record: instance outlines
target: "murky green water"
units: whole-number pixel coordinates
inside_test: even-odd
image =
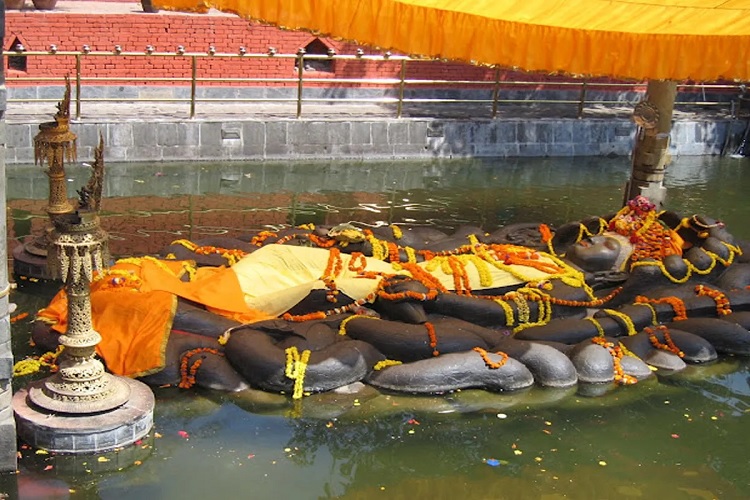
[[[682,373],[626,387],[607,388],[602,395],[539,389],[503,395],[467,390],[442,397],[385,396],[371,390],[355,395],[316,394],[295,404],[283,396],[255,392],[233,395],[158,387],[154,432],[138,446],[100,456],[50,456],[22,448],[18,476],[0,477],[0,491],[19,492],[22,498],[219,498],[239,495],[243,498],[506,498],[521,499],[592,498],[735,499],[750,497],[748,430],[750,423],[750,360],[730,358],[708,366],[692,367]],[[537,159],[495,162],[477,161],[378,163],[135,165],[108,165],[103,218],[116,254],[155,252],[174,238],[229,234],[305,222],[332,223],[354,220],[370,223],[430,224],[445,230],[467,223],[489,230],[515,222],[562,223],[588,215],[609,213],[619,208],[630,165],[626,159]],[[724,220],[736,236],[749,239],[750,160],[678,158],[669,169],[667,207],[687,214],[701,212]],[[41,169],[10,167],[7,179],[10,239],[20,238],[43,228],[47,183]],[[26,284],[10,298],[29,313],[43,306],[53,289]],[[28,352],[28,322],[13,323],[14,352],[18,358]],[[87,170],[72,168],[70,194],[86,182]]]

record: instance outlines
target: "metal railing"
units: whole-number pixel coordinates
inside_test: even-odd
[[[113,51],[91,51],[85,44],[81,51],[60,51],[52,44],[48,51],[26,51],[21,45],[6,53],[6,57],[72,57],[75,61],[71,76],[75,89],[72,101],[75,107],[75,117],[80,118],[82,105],[106,102],[139,102],[184,103],[188,106],[190,119],[196,117],[196,103],[295,103],[297,119],[302,116],[304,103],[352,104],[362,103],[395,105],[395,116],[401,119],[406,105],[481,105],[490,108],[490,117],[496,118],[503,105],[559,104],[576,106],[576,116],[581,118],[587,106],[632,106],[635,102],[622,99],[622,92],[644,95],[646,87],[645,82],[604,82],[581,79],[527,80],[506,80],[504,71],[499,68],[487,72],[494,77],[486,80],[421,79],[407,78],[407,65],[436,61],[389,54],[367,55],[360,50],[351,55],[337,54],[332,50],[325,54],[307,54],[302,48],[296,54],[279,54],[272,47],[265,53],[249,53],[242,46],[237,53],[218,53],[211,47],[207,53],[186,52],[181,45],[175,52],[157,52],[149,45],[144,52],[124,51],[117,45]],[[82,69],[83,58],[106,57],[116,60],[121,57],[142,58],[183,58],[189,62],[189,75],[163,77],[143,75],[139,76],[87,76]],[[240,77],[198,77],[199,63],[206,59],[254,60],[271,59],[295,59],[297,76],[288,78]],[[316,61],[365,61],[398,63],[398,78],[340,78],[333,74],[329,79],[306,74],[305,62]],[[167,82],[190,87],[189,97],[135,97],[131,98],[83,97],[84,86],[96,84],[155,84]],[[678,84],[678,91],[703,98],[676,102],[676,106],[684,105],[728,108],[728,113],[734,116],[736,99],[745,90],[742,84],[704,84]],[[222,83],[237,85],[242,83],[293,86],[297,87],[293,97],[204,98],[197,95],[199,86],[214,87]],[[353,86],[378,88],[389,87],[395,89],[395,97],[304,97],[305,84],[321,87]],[[489,98],[407,97],[407,90],[427,87],[461,89],[481,88],[488,90]],[[64,84],[64,76],[24,76],[19,72],[8,72],[6,82],[18,86],[57,82]],[[59,99],[20,97],[7,99],[9,103],[20,102],[53,102]],[[504,98],[503,93],[513,90],[536,91],[521,98]],[[538,95],[545,90],[555,90],[573,98],[557,98]],[[598,95],[610,95],[621,98],[614,99],[588,98],[595,90]],[[706,98],[707,94],[723,96],[719,99]]]

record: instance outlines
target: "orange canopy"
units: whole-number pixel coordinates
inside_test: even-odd
[[[562,72],[575,75],[606,76],[638,79],[711,81],[721,79],[750,80],[750,0],[578,0],[574,1],[526,0],[153,0],[154,6],[160,9],[203,12],[213,8],[288,29],[304,29],[339,38],[413,55],[519,68],[528,71]]]

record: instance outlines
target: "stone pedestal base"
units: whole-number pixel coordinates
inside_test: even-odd
[[[55,279],[50,273],[47,268],[47,261],[46,257],[35,255],[26,251],[23,245],[19,245],[14,248],[12,253],[13,257],[13,269],[14,275],[23,278],[34,278],[42,280],[51,280]]]
[[[34,447],[61,453],[98,453],[129,445],[144,437],[152,429],[155,400],[150,388],[141,382],[126,377],[121,380],[130,386],[130,398],[121,406],[109,411],[90,414],[68,414],[54,413],[35,405],[29,400],[29,389],[18,390],[13,398],[12,405],[15,413],[17,433],[20,438]],[[32,388],[40,382],[29,384]]]

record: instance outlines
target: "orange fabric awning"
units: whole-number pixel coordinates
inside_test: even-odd
[[[154,6],[160,9],[203,12],[213,8],[284,28],[309,30],[325,35],[413,55],[519,68],[528,71],[562,72],[573,75],[604,76],[639,79],[711,81],[721,79],[750,80],[750,0],[665,0],[657,2],[642,0],[588,0],[566,1],[529,0],[153,0]]]

